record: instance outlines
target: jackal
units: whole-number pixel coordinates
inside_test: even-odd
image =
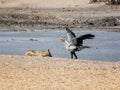
[[[47,51],[41,51],[29,50],[25,53],[25,56],[32,56],[45,57],[52,57],[52,55],[49,49],[45,50]]]

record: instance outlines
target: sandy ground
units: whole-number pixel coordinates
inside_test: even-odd
[[[120,62],[98,62],[92,61],[78,60],[74,60],[62,58],[50,58],[28,57],[20,56],[0,55],[0,90],[120,90]]]

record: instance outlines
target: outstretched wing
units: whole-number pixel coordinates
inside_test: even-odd
[[[67,34],[68,40],[68,41],[72,41],[76,36],[70,29],[66,27]]]
[[[77,39],[77,43],[76,46],[81,46],[83,44],[83,40],[88,39],[92,39],[96,36],[92,34],[86,34],[81,36],[80,35]]]
[[[92,34],[86,34],[79,37],[80,38],[84,39],[82,40],[87,39],[92,39],[96,36]]]

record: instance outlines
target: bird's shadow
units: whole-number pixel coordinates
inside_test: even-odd
[[[76,50],[79,51],[80,51],[87,48],[93,48],[90,46],[80,46],[80,48]]]
[[[85,48],[93,48],[90,46],[82,46],[83,50]]]

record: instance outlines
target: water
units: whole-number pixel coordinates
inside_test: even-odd
[[[70,54],[65,48],[62,42],[60,42],[60,38],[62,37],[66,37],[66,31],[54,30],[40,30],[42,31],[38,31],[30,32],[32,31],[22,32],[0,32],[0,54],[11,55],[24,55],[24,53],[28,50],[41,50],[43,51],[47,49],[50,49],[51,53],[52,53],[53,57],[70,58]],[[79,59],[83,59],[99,61],[120,61],[120,32],[116,32],[98,31],[74,31],[77,36],[89,33],[94,34],[96,37],[92,40],[85,40],[83,45],[90,46],[92,47],[90,48],[88,48],[76,53]]]

